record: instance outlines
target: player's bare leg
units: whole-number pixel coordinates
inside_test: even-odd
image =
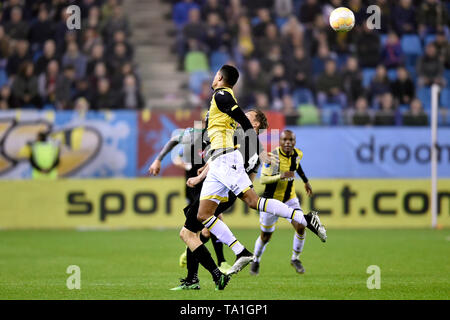
[[[259,273],[260,260],[264,252],[267,245],[270,240],[273,233],[274,232],[267,232],[261,231],[260,235],[257,239],[255,243],[255,247],[254,252],[255,258],[250,267],[250,274],[253,275],[258,275]]]
[[[293,220],[291,223],[293,226],[296,232],[294,233],[293,244],[293,250],[291,260],[291,264],[295,269],[297,273],[302,274],[306,271],[305,270],[299,258],[300,255],[303,250],[305,240],[306,232],[305,228]]]

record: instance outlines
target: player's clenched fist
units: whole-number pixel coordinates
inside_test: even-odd
[[[155,176],[159,174],[161,167],[161,161],[157,159],[150,165],[149,170],[148,169],[149,174]]]

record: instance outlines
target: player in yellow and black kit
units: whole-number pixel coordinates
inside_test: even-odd
[[[279,146],[271,153],[279,158],[279,163],[275,165],[265,164],[262,171],[260,182],[266,186],[263,197],[276,199],[283,202],[290,208],[302,211],[300,204],[295,191],[295,172],[299,175],[304,182],[306,191],[309,197],[312,195],[312,188],[300,164],[303,154],[301,150],[295,148],[296,140],[295,134],[291,130],[286,130],[281,133]],[[264,211],[260,211],[260,221],[261,233],[256,241],[254,252],[255,258],[251,265],[250,274],[257,275],[259,272],[260,259],[274,231],[278,216],[268,213]],[[286,219],[293,225],[295,231],[293,242],[293,250],[291,260],[291,265],[295,268],[298,273],[304,273],[304,268],[299,258],[303,248],[305,239],[305,228],[297,222],[290,219]],[[315,211],[307,215],[317,215]],[[317,221],[320,218],[316,217]]]
[[[201,190],[199,210],[196,218],[213,234],[222,242],[231,248],[236,256],[236,261],[227,273],[227,276],[238,272],[252,261],[254,257],[236,238],[226,224],[215,216],[216,209],[220,203],[228,200],[228,191],[232,192],[247,204],[250,208],[271,213],[279,216],[297,221],[303,228],[313,226],[321,239],[326,240],[326,231],[323,226],[303,215],[301,211],[290,208],[279,200],[260,197],[255,192],[251,181],[247,173],[253,169],[257,163],[260,156],[264,154],[258,147],[245,164],[241,154],[235,147],[233,139],[234,132],[239,122],[248,138],[249,144],[255,146],[259,145],[258,137],[250,122],[238,104],[233,92],[233,88],[239,77],[237,69],[229,65],[224,65],[215,75],[212,85],[214,92],[208,114],[207,127],[207,132],[211,145],[210,159],[208,163],[208,172]],[[180,232],[180,236],[195,256],[204,267],[209,270],[204,261],[208,260],[208,254],[196,234],[184,228]],[[211,272],[219,290],[225,287],[230,278],[218,274],[216,275]]]

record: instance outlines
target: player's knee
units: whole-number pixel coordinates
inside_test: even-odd
[[[265,243],[266,243],[271,239],[272,233],[266,232],[262,232],[261,235],[261,240]]]
[[[205,229],[202,229],[202,235],[206,238],[210,238],[211,235],[209,230],[207,228],[203,228]]]
[[[258,197],[250,197],[245,199],[247,200],[245,201],[248,206],[252,209],[257,209],[257,207]]]

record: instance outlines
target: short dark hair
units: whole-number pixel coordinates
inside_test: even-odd
[[[269,124],[266,116],[263,112],[257,109],[251,109],[246,112],[255,112],[256,114],[256,121],[258,121],[260,123],[259,130],[263,130],[268,129]]]
[[[220,70],[221,73],[224,78],[224,81],[230,86],[234,86],[237,82],[239,77],[239,73],[237,69],[234,67],[230,65],[223,65],[221,69]]]

